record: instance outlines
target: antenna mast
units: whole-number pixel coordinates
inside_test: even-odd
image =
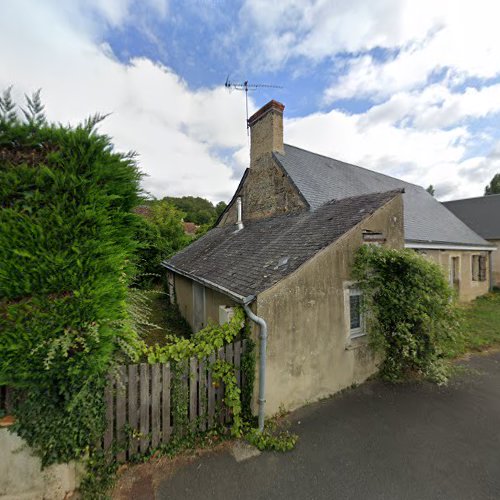
[[[252,84],[247,81],[242,82],[238,83],[230,81],[228,76],[225,83],[225,87],[230,90],[233,89],[246,92],[245,93],[246,115],[247,135],[249,135],[248,112],[248,92],[257,90],[259,88],[283,88],[282,86],[269,84]]]

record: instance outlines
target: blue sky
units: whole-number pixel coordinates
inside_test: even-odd
[[[248,161],[243,93],[227,91],[223,85],[228,73],[231,80],[282,85],[283,89],[261,89],[250,94],[251,112],[273,97],[285,104],[285,141],[299,146],[424,185],[436,185],[438,198],[447,199],[481,195],[492,176],[500,169],[500,37],[497,25],[500,9],[496,0],[420,0],[350,0],[247,0],[236,2],[225,0],[67,0],[4,0],[0,22],[0,89],[13,84],[17,97],[41,87],[49,118],[74,124],[96,111],[112,113],[101,129],[112,136],[118,149],[138,151],[141,169],[145,172],[144,189],[156,196],[193,194],[208,197],[214,201],[230,198]]]

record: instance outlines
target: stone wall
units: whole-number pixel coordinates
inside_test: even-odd
[[[362,231],[366,229],[383,233],[387,240],[386,245],[397,248],[404,247],[403,210],[402,197],[398,196],[302,266],[288,277],[258,296],[255,312],[266,320],[268,327],[268,344],[266,404],[266,413],[270,415],[276,413],[282,405],[289,410],[337,392],[356,383],[360,383],[377,371],[377,360],[367,345],[367,336],[349,341],[349,319],[346,313],[346,291],[351,279],[351,270],[356,250],[363,242]]]
[[[242,207],[243,221],[260,219],[275,215],[294,212],[305,209],[306,204],[281,167],[277,165],[271,154],[261,156],[249,170],[244,182],[235,196],[234,200],[240,195],[242,199]],[[237,219],[236,204],[234,201],[228,208],[218,226],[224,226],[230,224],[236,224]]]

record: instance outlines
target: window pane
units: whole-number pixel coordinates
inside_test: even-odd
[[[361,328],[361,295],[350,295],[350,330]]]

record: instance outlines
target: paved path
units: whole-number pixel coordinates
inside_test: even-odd
[[[192,500],[223,499],[419,499],[500,499],[500,353],[474,356],[465,366],[469,369],[444,388],[421,384],[414,385],[389,386],[378,381],[370,382],[336,397],[299,410],[292,415],[293,427],[301,438],[295,450],[286,454],[268,453],[237,463],[229,452],[207,455],[179,469],[172,477],[161,482],[155,496],[161,500],[188,499]]]

